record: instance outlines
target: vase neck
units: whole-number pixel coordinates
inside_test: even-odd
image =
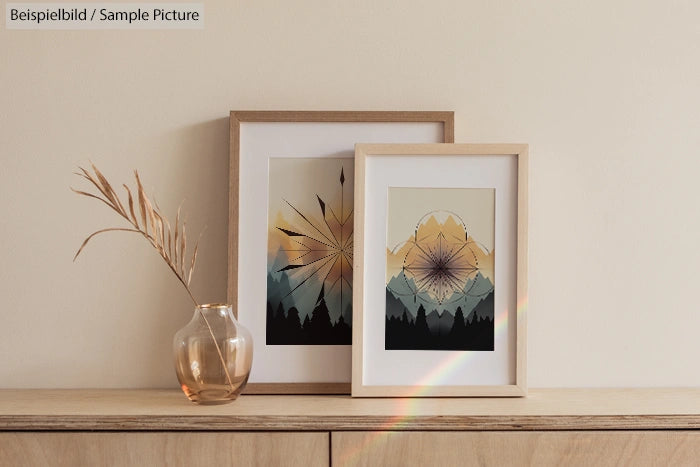
[[[195,315],[201,315],[208,318],[211,317],[217,317],[222,318],[229,317],[233,317],[232,306],[228,304],[206,304],[204,305],[199,305],[195,307]]]

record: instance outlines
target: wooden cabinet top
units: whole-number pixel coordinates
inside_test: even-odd
[[[188,401],[179,390],[106,389],[102,390],[0,390],[0,430],[168,430],[209,431],[213,430],[250,431],[438,430],[555,430],[648,429],[700,429],[700,388],[672,389],[531,389],[526,398],[390,398],[354,399],[349,396],[269,395],[243,395],[230,404],[214,406],[197,406]]]

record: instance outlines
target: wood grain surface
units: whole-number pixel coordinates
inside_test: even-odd
[[[531,389],[527,398],[502,399],[496,398],[380,398],[354,399],[348,396],[272,395],[243,395],[231,404],[216,406],[198,406],[189,402],[179,390],[0,390],[0,430],[131,430],[206,431],[219,430],[242,431],[340,431],[405,430],[417,431],[540,430],[607,430],[700,429],[700,388],[679,389]]]
[[[365,466],[400,467],[421,466],[551,466],[697,466],[700,459],[700,432],[678,432],[626,431],[622,432],[530,432],[524,433],[502,432],[465,433],[451,432],[374,432],[351,432],[331,433],[332,466]]]
[[[0,465],[5,466],[159,466],[287,466],[292,467],[325,466],[329,464],[328,443],[329,433],[76,433],[32,433],[0,433]]]

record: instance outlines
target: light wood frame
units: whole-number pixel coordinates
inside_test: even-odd
[[[227,292],[228,302],[234,305],[238,304],[239,223],[240,200],[239,191],[241,151],[241,123],[329,123],[437,123],[442,125],[442,138],[445,143],[454,142],[454,112],[450,111],[230,111],[230,155],[229,178],[229,223],[228,246],[228,281]],[[249,382],[244,392],[248,394],[350,394],[350,383],[287,382],[273,383]]]
[[[355,209],[353,281],[353,356],[352,397],[383,397],[394,396],[427,397],[484,396],[523,396],[527,395],[526,372],[526,328],[528,251],[527,225],[528,211],[528,146],[524,144],[357,144],[355,156]],[[516,157],[517,163],[517,207],[516,258],[515,271],[516,275],[515,294],[517,310],[513,314],[516,318],[514,347],[515,351],[515,381],[511,385],[435,386],[421,387],[419,392],[415,386],[397,385],[366,385],[363,379],[363,369],[365,354],[363,337],[365,286],[365,242],[366,210],[365,197],[368,159],[377,156],[398,158],[416,156],[501,156]]]

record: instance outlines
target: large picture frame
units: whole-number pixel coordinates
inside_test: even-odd
[[[357,144],[355,159],[355,229],[353,358],[352,397],[526,396],[527,229],[528,147],[523,144]]]
[[[270,330],[274,322],[293,321],[305,331],[304,315],[311,316],[311,309],[275,304],[270,287],[290,284],[285,292],[295,288],[302,280],[294,281],[291,275],[302,269],[294,259],[270,267],[275,251],[281,248],[272,245],[274,240],[297,241],[304,232],[299,227],[314,227],[307,223],[312,216],[296,202],[316,203],[312,215],[319,219],[335,207],[331,199],[316,191],[317,182],[325,179],[327,169],[314,169],[315,165],[340,161],[344,166],[332,178],[344,198],[353,193],[352,179],[354,148],[356,142],[395,143],[437,143],[454,141],[454,112],[256,111],[231,111],[230,116],[230,184],[229,211],[228,300],[236,307],[238,319],[251,331],[254,341],[254,363],[245,393],[254,394],[349,394],[351,379],[351,332],[347,320],[343,320],[347,339],[329,342],[317,339],[313,345],[288,345]],[[346,255],[352,220],[348,201],[338,209],[346,225],[340,229]],[[321,282],[321,291],[313,290],[313,298],[329,297],[333,283]],[[348,319],[347,308],[352,296],[346,290],[340,301],[340,314]],[[340,274],[351,275],[350,264],[341,257]],[[293,214],[303,226],[285,223]],[[278,203],[278,218],[273,218],[273,201]],[[312,165],[295,165],[295,160]],[[284,216],[280,224],[275,224],[280,216]],[[340,327],[339,317],[333,327]]]

